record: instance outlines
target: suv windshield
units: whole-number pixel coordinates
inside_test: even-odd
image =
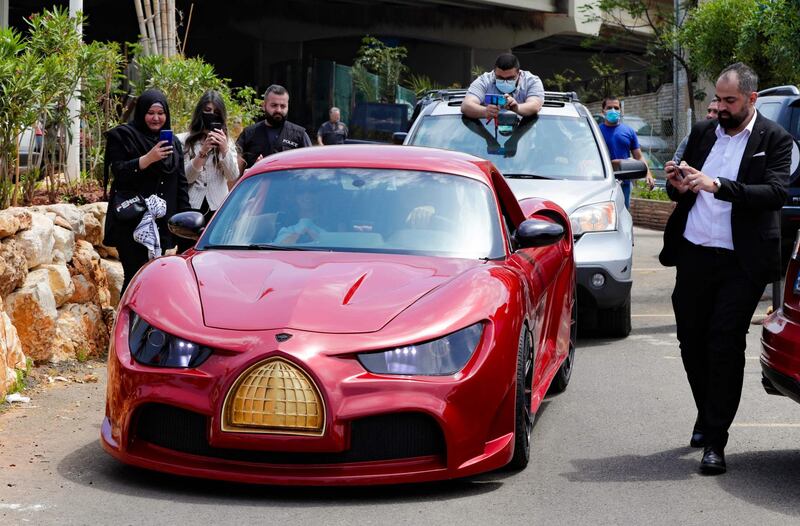
[[[491,161],[506,176],[530,176],[552,179],[586,180],[603,179],[605,175],[599,146],[592,131],[588,118],[548,115],[544,115],[519,121],[515,126],[500,126],[497,131],[493,122],[487,124],[484,120],[468,119],[459,115],[430,115],[423,117],[409,144],[452,150],[468,153]]]
[[[469,258],[498,258],[504,254],[501,226],[492,192],[486,184],[464,176],[406,170],[341,168],[268,172],[245,179],[237,186],[216,215],[197,245],[197,249],[308,250],[396,253]]]

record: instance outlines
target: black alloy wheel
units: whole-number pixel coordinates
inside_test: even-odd
[[[532,383],[534,367],[534,348],[530,331],[524,324],[518,345],[516,391],[514,447],[514,454],[507,467],[518,470],[524,469],[528,464],[530,457],[530,448],[534,417],[531,411],[532,389]]]

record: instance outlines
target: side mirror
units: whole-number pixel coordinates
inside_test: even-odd
[[[622,160],[616,160],[612,161],[614,169],[614,175],[616,179],[621,180],[643,179],[647,174],[648,169],[647,164],[643,161],[632,159],[624,159]]]
[[[560,241],[565,236],[565,230],[563,226],[549,221],[538,219],[527,219],[521,223],[513,235],[514,241],[519,248],[528,248],[546,246],[554,244]]]
[[[205,227],[205,218],[203,214],[197,211],[186,211],[175,214],[168,219],[168,227],[170,232],[181,238],[196,240],[200,237]]]
[[[407,136],[407,132],[394,132],[392,135],[392,144],[398,145],[402,145],[404,142]]]

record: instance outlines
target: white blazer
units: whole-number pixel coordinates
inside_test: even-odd
[[[189,185],[188,189],[189,199],[192,208],[200,209],[204,198],[208,201],[209,208],[213,211],[218,210],[228,193],[228,181],[233,182],[239,178],[238,157],[235,144],[232,139],[228,137],[228,150],[225,156],[219,159],[219,163],[215,167],[212,154],[207,157],[203,166],[199,171],[195,169],[192,162],[200,150],[201,142],[199,141],[194,144],[190,151],[185,148],[185,141],[188,136],[188,132],[177,135],[184,148],[185,174]]]

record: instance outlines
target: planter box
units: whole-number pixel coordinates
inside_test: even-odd
[[[676,203],[672,201],[660,201],[647,199],[631,198],[631,203],[630,212],[633,218],[633,224],[640,227],[663,231],[665,227],[667,220],[675,207]]]

